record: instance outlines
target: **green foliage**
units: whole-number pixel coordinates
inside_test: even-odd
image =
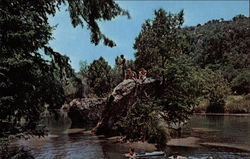
[[[227,79],[230,84],[232,89],[238,94],[249,93],[249,89],[246,88],[245,85],[240,82],[239,78],[247,78],[241,73],[245,73],[249,72],[250,58],[250,50],[248,46],[250,45],[250,19],[242,15],[239,15],[233,18],[233,20],[225,21],[223,19],[210,21],[203,25],[200,25],[196,27],[189,27],[182,29],[185,33],[190,44],[190,46],[187,52],[196,65],[197,64],[203,68],[209,68],[213,70],[222,74],[225,79]]]
[[[0,123],[2,128],[1,135],[10,134],[14,134],[20,132],[26,131],[26,129],[34,129],[35,125],[34,121],[38,121],[40,112],[42,111],[45,103],[49,104],[51,108],[55,108],[60,106],[64,101],[64,94],[62,86],[60,82],[56,78],[53,74],[53,69],[47,62],[37,55],[36,57],[30,56],[31,57],[20,56],[19,54],[15,54],[14,57],[2,58],[0,63],[1,67],[0,72],[1,72],[0,103],[1,107],[0,116]],[[23,117],[27,123],[21,125],[20,122]]]
[[[188,116],[191,112],[191,106],[196,104],[196,98],[200,95],[201,85],[196,85],[199,81],[197,68],[187,61],[183,55],[183,47],[186,42],[185,36],[183,34],[181,30],[181,26],[183,23],[183,10],[177,14],[168,13],[161,9],[155,12],[155,17],[152,21],[147,19],[146,23],[142,26],[142,31],[136,39],[134,47],[137,51],[135,55],[136,59],[135,64],[136,62],[137,67],[143,67],[147,69],[150,75],[157,79],[161,80],[161,88],[158,92],[157,98],[158,104],[162,106],[166,114],[166,120],[170,122],[181,121],[186,120]]]
[[[116,87],[119,83],[123,81],[122,69],[121,65],[117,64],[114,64],[116,65],[112,68],[111,73],[112,88]],[[120,63],[120,59],[121,60],[119,56],[117,56],[115,60],[115,61],[119,61]]]
[[[227,113],[250,113],[250,94],[244,96],[240,95],[231,95],[227,97],[225,101],[224,112]],[[203,113],[206,112],[207,109],[209,105],[209,101],[207,100],[203,100],[202,103],[201,101],[197,107],[195,107],[195,112]]]
[[[11,45],[14,47],[25,49],[31,49],[36,50],[37,45],[41,42],[36,39],[41,39],[42,36],[45,40],[41,43],[46,44],[48,39],[51,35],[50,31],[51,27],[48,26],[48,15],[55,15],[57,10],[63,5],[67,5],[72,24],[74,27],[78,26],[82,26],[86,25],[91,32],[91,40],[96,46],[102,39],[104,44],[111,47],[115,46],[115,43],[107,37],[101,32],[97,21],[104,20],[111,20],[120,15],[124,15],[130,17],[128,12],[119,7],[119,5],[112,0],[107,1],[91,0],[51,0],[39,1],[33,0],[29,1],[21,0],[16,1],[12,0],[2,0],[1,5],[1,22],[3,27],[1,27],[2,31],[7,31],[8,37],[12,40]],[[27,38],[30,40],[19,43],[18,41],[21,40],[15,36],[19,34],[23,36],[19,38]],[[10,30],[12,30],[14,34],[11,34]],[[30,28],[37,29],[34,31]],[[40,31],[44,34],[39,34]],[[22,32],[15,32],[19,30]],[[8,40],[3,42],[9,42]],[[30,44],[27,45],[27,41]]]
[[[112,88],[116,87],[119,83],[123,81],[122,68],[121,64],[120,66],[121,60],[120,56],[117,56],[115,60],[117,62],[113,68],[112,67],[111,73],[112,83],[111,81],[112,85]],[[126,60],[126,68],[129,68],[133,70],[134,71],[138,71],[135,69],[135,65],[133,60]]]
[[[216,73],[208,69],[202,69],[194,63],[194,59],[190,58],[192,53],[193,46],[189,43],[191,39],[186,30],[181,28],[183,21],[183,11],[177,14],[168,13],[161,9],[155,12],[155,18],[152,20],[146,20],[142,27],[142,30],[136,40],[134,47],[137,51],[135,55],[136,57],[135,63],[137,67],[143,67],[147,69],[150,76],[159,80],[161,83],[156,95],[152,97],[153,103],[155,104],[150,103],[150,100],[142,100],[139,107],[138,105],[136,110],[134,107],[135,112],[140,110],[141,114],[146,114],[144,118],[151,119],[151,113],[155,114],[155,116],[159,116],[168,124],[185,122],[194,111],[194,106],[198,104],[199,100],[205,97],[210,101],[210,106],[208,109],[209,112],[220,112],[224,110],[224,101],[229,92],[228,84],[224,78]],[[137,113],[130,112],[127,121],[131,122],[133,128],[134,128],[140,132],[141,125],[148,124],[152,125],[150,121],[145,121],[140,124],[139,119],[142,117]],[[157,107],[162,109],[156,111],[153,109]],[[127,136],[133,138],[137,138],[140,136],[131,136]],[[155,131],[153,127],[151,131]]]
[[[173,63],[168,65],[164,70],[164,74],[166,77],[165,82],[162,86],[158,96],[158,104],[164,108],[165,118],[168,123],[177,122],[185,122],[193,112],[193,108],[197,103],[199,99],[203,94],[202,90],[203,90],[205,82],[202,76],[201,70],[198,68],[193,66],[190,62],[187,61],[182,57],[174,60]]]
[[[177,14],[168,13],[163,10],[164,9],[160,9],[155,12],[155,18],[152,20],[148,19],[142,26],[142,30],[138,36],[135,40],[134,49],[138,50],[135,54],[136,59],[135,62],[137,69],[143,67],[148,70],[149,74],[155,77],[159,75],[164,79],[163,74],[158,72],[156,73],[154,69],[156,67],[160,68],[164,68],[173,58],[178,56],[182,51],[182,46],[184,37],[181,33],[181,28],[180,28],[183,23],[183,10]]]
[[[53,74],[57,80],[61,83],[65,96],[70,100],[73,98],[81,97],[82,95],[82,83],[81,79],[77,77],[74,71],[69,63],[69,57],[66,56],[54,51],[50,48],[49,47],[45,47],[45,54],[51,57],[51,65],[53,69]]]
[[[126,138],[133,141],[147,141],[155,143],[157,143],[160,148],[164,147],[169,137],[167,131],[161,127],[161,120],[159,116],[160,111],[161,113],[162,107],[158,106],[149,96],[145,96],[145,97],[140,100],[139,100],[134,104],[130,108],[126,117],[122,119],[121,124],[120,124],[123,130],[126,135]]]
[[[90,65],[87,71],[87,84],[92,88],[93,88],[95,94],[100,97],[103,97],[108,94],[111,90],[112,85],[111,84],[111,68],[102,56],[98,60],[94,60]]]
[[[112,0],[105,1],[95,0],[83,0],[85,1],[77,0],[59,0],[59,2],[62,1],[63,3],[68,2],[68,8],[72,22],[73,26],[75,27],[79,25],[84,27],[84,23],[87,23],[87,28],[90,29],[91,33],[91,42],[95,44],[96,45],[101,41],[99,40],[103,40],[104,45],[110,46],[111,47],[115,46],[115,43],[107,37],[101,32],[99,27],[98,25],[98,21],[107,20],[111,20],[120,15],[126,16],[130,18],[128,11],[126,11],[119,7],[119,5]]]
[[[119,15],[125,15],[129,16],[128,12],[119,7],[113,0],[108,1],[90,0],[81,1],[79,0],[46,0],[40,1],[32,0],[28,1],[22,0],[2,0],[0,12],[0,35],[1,39],[0,44],[1,48],[0,65],[0,127],[1,127],[0,138],[9,135],[31,130],[35,130],[36,123],[39,119],[40,112],[43,111],[45,103],[49,104],[51,109],[60,107],[65,100],[65,95],[76,94],[82,94],[80,89],[76,89],[81,85],[81,81],[75,76],[74,72],[69,64],[69,58],[58,53],[47,46],[49,40],[53,39],[51,30],[55,27],[51,27],[48,22],[48,15],[54,16],[56,11],[60,9],[61,5],[67,5],[73,27],[86,25],[91,34],[91,42],[97,45],[102,39],[104,44],[111,47],[115,46],[114,42],[106,37],[100,30],[97,21],[104,20],[110,20]],[[49,57],[47,61],[39,54],[44,52]]]
[[[79,62],[80,68],[80,73],[82,76],[86,76],[87,71],[89,66],[86,60],[85,61],[81,61]]]
[[[209,101],[209,105],[207,108],[206,112],[211,113],[223,113],[224,111],[225,101],[226,97],[230,94],[230,90],[231,91],[228,83],[221,75],[217,74],[212,71],[208,69],[206,69],[203,71],[205,82],[206,82],[203,89],[204,91],[204,95]]]
[[[241,94],[248,92],[250,92],[250,66],[249,68],[243,69],[238,73],[236,77],[232,80],[231,85],[233,91],[236,91],[236,93]]]
[[[124,126],[128,129],[126,136],[134,140],[143,137],[149,141],[154,137],[153,141],[164,146],[168,137],[169,132],[166,127],[177,122],[185,122],[189,117],[192,114],[193,106],[197,104],[199,97],[201,96],[205,81],[202,76],[201,70],[186,59],[184,52],[187,46],[186,38],[181,30],[181,26],[183,23],[183,11],[177,14],[168,13],[161,9],[155,12],[155,18],[152,20],[147,20],[142,27],[142,31],[136,39],[134,47],[137,51],[135,55],[136,57],[135,64],[137,68],[143,67],[147,69],[150,76],[159,80],[160,80],[160,86],[157,90],[157,93],[151,97],[143,100],[133,106],[125,120],[128,124]],[[162,124],[156,124],[156,121],[160,122]]]
[[[232,96],[226,100],[225,111],[225,112],[230,113],[250,113],[250,94],[243,96]]]

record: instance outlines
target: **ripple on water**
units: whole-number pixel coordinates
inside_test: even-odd
[[[103,153],[102,148],[100,145],[96,136],[72,135],[68,136],[69,135],[59,135],[61,136],[50,138],[52,137],[36,138],[32,138],[28,140],[20,140],[17,145],[24,146],[28,146],[31,151],[31,152],[35,157],[37,159],[86,159],[103,159],[104,157]]]

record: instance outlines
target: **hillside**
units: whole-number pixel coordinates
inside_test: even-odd
[[[184,31],[187,36],[189,46],[186,50],[186,52],[195,64],[199,65],[203,68],[207,67],[223,75],[230,83],[233,93],[241,94],[250,93],[250,18],[246,17],[242,15],[239,15],[228,21],[222,19],[209,21],[203,25],[198,25],[195,27],[188,27],[184,28]]]

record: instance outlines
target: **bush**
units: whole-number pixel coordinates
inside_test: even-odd
[[[206,97],[209,101],[210,104],[209,105],[206,110],[207,113],[224,113],[225,100],[230,93],[231,91],[229,87],[229,83],[219,74],[207,69],[205,73],[206,81],[205,91],[207,92]]]
[[[248,94],[244,96],[245,101],[246,100],[249,100],[250,102],[250,94]]]
[[[241,98],[238,97],[233,99],[230,99],[227,103],[225,107],[225,112],[230,113],[250,113],[250,96],[249,94]]]
[[[126,140],[139,141],[147,141],[151,143],[156,143],[158,148],[164,148],[168,139],[169,135],[165,123],[163,124],[159,118],[159,113],[161,109],[161,108],[149,100],[145,101],[140,100],[134,104],[130,109],[126,117],[122,119],[121,123],[120,123],[123,130],[123,134],[126,136]]]
[[[201,100],[198,105],[199,106],[194,107],[194,112],[197,113],[202,113],[206,112],[207,108],[208,107],[210,103],[209,104],[209,100],[205,99]]]

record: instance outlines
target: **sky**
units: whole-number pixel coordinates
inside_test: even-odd
[[[121,1],[116,1],[122,9],[128,10],[131,16],[131,20],[124,16],[120,16],[110,21],[106,21],[98,23],[102,32],[111,39],[116,42],[117,46],[112,48],[103,45],[102,42],[96,46],[90,42],[90,32],[86,28],[78,27],[74,28],[71,24],[69,14],[66,10],[66,8],[62,8],[54,17],[50,17],[49,21],[51,25],[57,25],[56,29],[53,32],[54,39],[49,42],[49,44],[54,50],[70,57],[71,62],[70,63],[73,68],[77,71],[79,71],[79,62],[85,60],[89,63],[101,56],[105,58],[112,67],[114,65],[116,56],[123,54],[125,55],[126,59],[134,59],[135,50],[132,48],[136,38],[141,31],[141,27],[145,20],[154,18],[154,10],[161,8],[165,9],[168,12],[177,13],[183,9],[184,11],[184,26],[195,26],[198,24],[203,24],[210,20],[223,18],[225,20],[229,20],[238,14],[242,14],[249,17],[249,0],[212,1],[198,0],[193,1],[189,0],[183,1],[175,1],[163,0],[159,1],[149,0],[134,0],[130,1],[120,0]]]

